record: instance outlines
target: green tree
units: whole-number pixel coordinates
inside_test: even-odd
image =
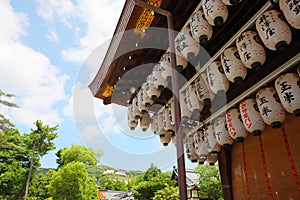
[[[33,177],[31,184],[29,188],[28,197],[29,198],[33,200],[43,200],[48,198],[51,197],[47,187],[45,186],[49,185],[52,178],[52,176],[55,171],[53,170],[48,170],[45,174],[41,173],[38,175]]]
[[[57,136],[57,126],[55,126],[51,127],[47,125],[43,125],[43,123],[39,120],[35,121],[36,129],[31,129],[31,133],[27,134],[24,134],[25,141],[28,145],[27,148],[31,150],[31,154],[29,164],[29,168],[28,175],[26,183],[24,199],[25,200],[27,199],[28,191],[31,178],[33,169],[35,167],[34,164],[36,163],[35,158],[39,159],[41,157],[47,154],[47,153],[55,148],[53,141]]]
[[[53,199],[54,200],[58,199],[59,200],[80,200],[93,199],[97,199],[97,188],[96,179],[89,177],[84,164],[77,162],[79,161],[75,161],[69,163],[58,169],[58,171],[53,174],[51,181],[48,187],[50,193]]]
[[[100,157],[97,153],[100,150],[94,151],[94,149],[85,147],[85,146],[76,145],[72,144],[73,145],[69,148],[64,148],[60,153],[56,153],[61,157],[59,162],[60,162],[64,165],[65,165],[71,162],[79,162],[86,165],[90,165],[95,166],[97,163],[99,159],[103,154],[103,152]]]
[[[14,103],[10,102],[10,101],[4,99],[7,98],[9,99],[16,96],[12,94],[4,93],[1,89],[0,91],[0,105],[6,106],[7,107],[11,107],[18,108],[18,106]],[[15,127],[15,125],[8,119],[2,114],[0,114],[0,130],[4,131]],[[0,144],[1,146],[1,142]]]
[[[124,191],[128,191],[128,189],[127,185],[128,179],[127,178],[118,176],[114,174],[106,174],[101,176],[100,175],[99,181],[100,179],[100,188],[106,189],[109,190]]]
[[[174,187],[172,186],[166,185],[163,189],[159,190],[156,192],[155,193],[155,197],[154,195],[153,200],[179,200],[179,192],[178,187]]]
[[[135,188],[134,186],[134,193],[133,193],[135,198],[141,200],[147,200],[151,199],[155,196],[155,192],[156,192],[159,190],[163,189],[167,186],[174,187],[175,185],[175,181],[170,180],[170,176],[166,176],[166,174],[165,173],[161,173],[147,181],[143,181],[139,183]]]
[[[157,166],[152,163],[151,164],[149,168],[148,168],[144,175],[144,180],[147,181],[154,177],[158,176],[161,172],[161,171]]]
[[[18,147],[18,148],[11,148],[11,145],[5,145],[0,148],[0,199],[4,200],[7,199],[21,199],[24,193],[25,186],[26,180],[26,175],[28,168],[28,152],[24,150],[19,150],[20,147],[26,149],[22,137],[17,129],[10,129],[5,131],[5,138],[2,138],[6,144],[12,144]]]
[[[198,165],[196,169],[200,176],[199,185],[203,194],[208,196],[210,200],[211,199],[215,199],[214,200],[218,199],[222,199],[222,188],[221,183],[219,170],[217,165],[211,166],[207,164],[205,165]]]

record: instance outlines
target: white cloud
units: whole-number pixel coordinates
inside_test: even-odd
[[[77,20],[79,20],[85,24],[87,29],[84,35],[77,37],[78,46],[74,48],[67,48],[62,51],[62,57],[67,61],[79,62],[83,62],[92,51],[98,46],[106,40],[112,37],[125,1],[123,0],[77,0],[76,3],[69,0],[63,0],[59,1],[53,0],[45,0],[43,1],[37,1],[38,6],[37,11],[38,15],[50,22],[55,20],[53,19],[61,20],[64,24],[73,29],[76,37],[78,30]]]
[[[1,73],[0,76],[0,87],[3,91],[17,95],[16,102],[21,108],[12,111],[6,114],[12,118],[14,122],[22,124],[31,127],[33,122],[38,119],[40,119],[45,122],[43,123],[54,124],[60,123],[62,120],[59,114],[59,110],[55,107],[58,102],[66,99],[64,88],[65,82],[69,77],[66,75],[62,75],[58,67],[51,64],[50,60],[45,55],[30,48],[24,45],[20,41],[20,37],[26,35],[26,29],[29,25],[27,16],[23,13],[19,13],[15,12],[7,0],[0,2],[0,22],[1,26],[0,37],[0,53],[1,51],[0,68]]]
[[[58,36],[56,32],[55,31],[51,31],[51,32],[46,35],[46,36],[49,40],[53,42],[57,42],[58,40]]]

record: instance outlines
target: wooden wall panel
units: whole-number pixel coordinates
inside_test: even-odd
[[[234,199],[238,200],[259,199],[288,199],[295,200],[300,199],[300,183],[299,185],[300,169],[300,118],[289,114],[281,129],[273,129],[268,125],[260,137],[249,135],[245,140],[244,144],[235,143],[232,146],[232,183]],[[243,156],[243,146],[244,145],[244,158]],[[245,169],[247,173],[247,178],[245,175]],[[245,160],[246,165],[245,167],[243,157]]]

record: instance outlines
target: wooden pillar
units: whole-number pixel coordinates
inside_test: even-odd
[[[233,200],[232,183],[232,175],[231,168],[232,170],[231,163],[231,147],[230,145],[227,145],[223,146],[221,151],[219,152],[218,156],[219,172],[220,170],[221,179],[222,189],[224,200]]]

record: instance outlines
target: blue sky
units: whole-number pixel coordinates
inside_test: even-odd
[[[55,158],[55,153],[58,149],[76,144],[84,145],[98,149],[103,149],[105,154],[102,160],[103,164],[126,169],[147,169],[152,161],[160,167],[169,168],[176,164],[176,153],[173,145],[167,148],[162,147],[157,136],[153,135],[150,131],[143,133],[138,129],[131,133],[126,126],[126,109],[115,105],[104,106],[100,100],[92,97],[86,86],[94,75],[104,55],[109,40],[112,36],[124,4],[125,0],[34,0],[28,1],[10,0],[0,0],[0,22],[1,26],[0,37],[0,89],[6,92],[15,94],[17,98],[11,99],[21,107],[17,109],[0,108],[0,111],[10,118],[22,132],[29,132],[33,127],[33,122],[40,118],[45,124],[59,125],[58,136],[55,142],[57,148],[42,159],[42,167],[56,167]],[[89,58],[94,63],[92,67],[85,61]],[[188,162],[187,167],[195,167]]]

